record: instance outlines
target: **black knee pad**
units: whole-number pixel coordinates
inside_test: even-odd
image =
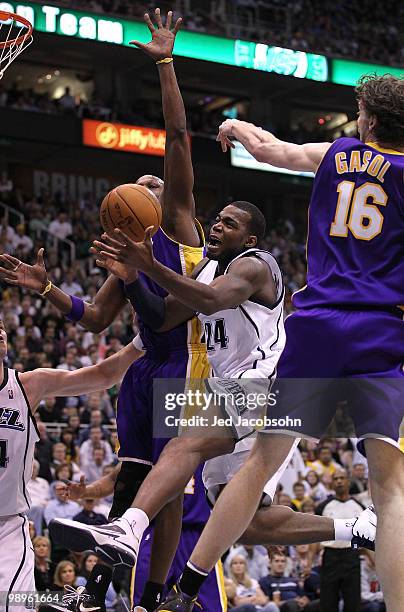
[[[126,510],[130,508],[137,493],[141,485],[151,470],[152,466],[129,461],[123,461],[122,466],[115,483],[113,502],[109,515],[109,519],[121,517]]]

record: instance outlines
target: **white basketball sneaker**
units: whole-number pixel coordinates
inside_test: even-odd
[[[367,508],[359,515],[352,528],[352,532],[353,536],[351,542],[352,548],[367,548],[374,551],[375,549],[375,543],[377,523],[377,518],[373,504]]]
[[[120,518],[108,524],[98,526],[88,525],[69,519],[54,519],[49,524],[49,534],[56,542],[65,547],[76,552],[82,552],[88,550],[92,550],[107,563],[111,565],[123,564],[132,567],[136,564],[140,543],[140,539],[135,535],[129,522],[124,518]]]

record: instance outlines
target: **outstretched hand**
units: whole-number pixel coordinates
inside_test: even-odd
[[[235,149],[234,143],[230,139],[232,135],[234,124],[232,119],[227,119],[220,125],[216,141],[221,143],[222,151],[227,152],[228,147]]]
[[[155,18],[157,26],[157,30],[154,26],[148,13],[144,14],[144,19],[152,35],[152,41],[146,44],[140,42],[136,40],[130,41],[130,45],[135,45],[152,58],[155,62],[172,56],[176,35],[180,28],[182,23],[182,19],[178,18],[173,29],[171,31],[173,12],[168,11],[165,25],[163,25],[160,9],[156,7],[155,12]]]
[[[78,483],[71,481],[66,480],[56,486],[59,493],[63,498],[65,502],[70,500],[77,501],[83,498],[86,494],[86,490],[85,477],[82,475],[80,478],[80,482]]]
[[[153,254],[152,239],[153,226],[149,226],[145,231],[144,241],[140,242],[136,242],[121,230],[116,227],[113,238],[107,234],[102,235],[103,242],[97,240],[93,242],[92,252],[97,254],[97,264],[111,270],[116,263],[125,269],[125,274],[133,274],[135,270],[140,270],[146,273],[150,271],[153,267],[155,262]]]
[[[40,293],[44,290],[48,281],[47,273],[44,261],[44,249],[40,248],[37,254],[37,262],[33,265],[29,265],[14,257],[8,254],[0,254],[0,261],[3,266],[0,266],[0,279],[10,284],[15,285],[36,291]]]

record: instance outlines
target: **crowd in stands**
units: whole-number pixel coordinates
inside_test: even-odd
[[[145,11],[152,12],[157,5],[164,11],[171,9],[184,17],[184,25],[187,29],[238,38],[243,38],[294,49],[381,63],[402,65],[404,58],[403,33],[402,25],[404,17],[403,4],[394,0],[387,0],[382,4],[375,5],[371,0],[340,0],[337,12],[333,0],[171,0],[142,2],[136,3],[129,0],[93,0],[89,2],[81,0],[59,0],[55,3],[69,8],[73,5],[83,10],[122,16],[131,19],[140,19]]]
[[[82,475],[89,484],[112,470],[118,459],[115,452],[117,440],[115,414],[118,386],[104,392],[68,398],[46,398],[39,407],[37,417],[40,436],[29,490],[32,498],[32,507],[29,514],[36,561],[36,577],[38,589],[61,590],[64,585],[77,586],[83,584],[95,560],[94,554],[77,555],[50,543],[46,536],[48,522],[55,517],[66,517],[94,524],[105,523],[111,503],[111,498],[100,500],[86,499],[79,503],[65,500],[61,483],[64,479],[79,481]],[[128,307],[103,333],[94,334],[67,320],[48,302],[37,295],[12,286],[3,285],[1,312],[9,338],[8,364],[20,372],[40,367],[58,368],[72,370],[93,364],[114,353],[130,341],[135,331],[132,314]],[[316,545],[266,549],[260,546],[236,547],[230,551],[226,564],[226,588],[230,606],[237,612],[319,610],[318,601],[322,577],[321,560],[331,542],[324,546]],[[52,201],[46,193],[40,198],[25,198],[4,172],[0,180],[0,200],[18,209],[25,215],[26,225],[14,228],[6,217],[2,219],[0,234],[1,250],[31,262],[37,249],[41,245],[35,234],[36,223],[41,220],[59,237],[75,236],[78,258],[74,264],[65,264],[57,251],[47,253],[47,267],[51,279],[65,291],[91,301],[104,279],[103,271],[94,267],[89,275],[88,245],[99,232],[97,206],[89,196],[84,203],[72,203],[62,212],[57,198]],[[356,498],[358,512],[371,501],[367,480],[367,464],[359,455],[350,439],[342,440],[323,440],[320,446],[307,442],[301,444],[281,481],[276,502],[299,512],[320,514],[330,498],[341,496],[335,478],[344,479],[341,503]],[[303,241],[297,237],[294,225],[288,220],[282,220],[272,229],[264,242],[278,259],[284,272],[288,291],[286,311],[291,311],[290,294],[305,282],[305,259]],[[375,572],[373,555],[369,554],[362,558],[361,612],[382,612],[385,608]],[[112,587],[108,593],[108,609],[116,611],[117,594]],[[207,213],[202,220],[205,226],[209,225],[211,215]]]
[[[80,119],[93,119],[104,121],[118,122],[164,129],[164,124],[160,107],[152,101],[144,99],[138,100],[133,104],[131,109],[123,110],[119,102],[105,102],[95,93],[87,103],[80,97],[73,96],[68,87],[60,98],[51,99],[48,93],[38,93],[31,89],[20,89],[14,84],[7,89],[0,85],[0,107],[7,107],[12,109],[37,113],[56,114],[67,116],[74,116]],[[192,135],[212,138],[216,136],[218,127],[228,116],[226,109],[222,109],[206,112],[202,106],[195,106],[187,109],[187,118],[188,128]],[[276,125],[263,125],[264,128],[274,132],[279,138],[299,144],[306,142],[321,142],[331,138],[331,134],[312,122],[308,125],[301,121],[291,125],[290,129],[279,130]],[[237,112],[237,119],[254,122],[254,117],[249,115],[248,107],[244,112]]]

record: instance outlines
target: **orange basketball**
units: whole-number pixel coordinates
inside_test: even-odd
[[[160,203],[152,191],[143,186],[135,184],[123,184],[115,188],[108,193],[103,200],[100,209],[100,217],[101,223],[105,231],[111,234],[115,228],[121,229],[133,239],[138,242],[142,241],[144,237],[144,232],[147,227],[154,226],[154,234],[161,224],[162,214]]]

